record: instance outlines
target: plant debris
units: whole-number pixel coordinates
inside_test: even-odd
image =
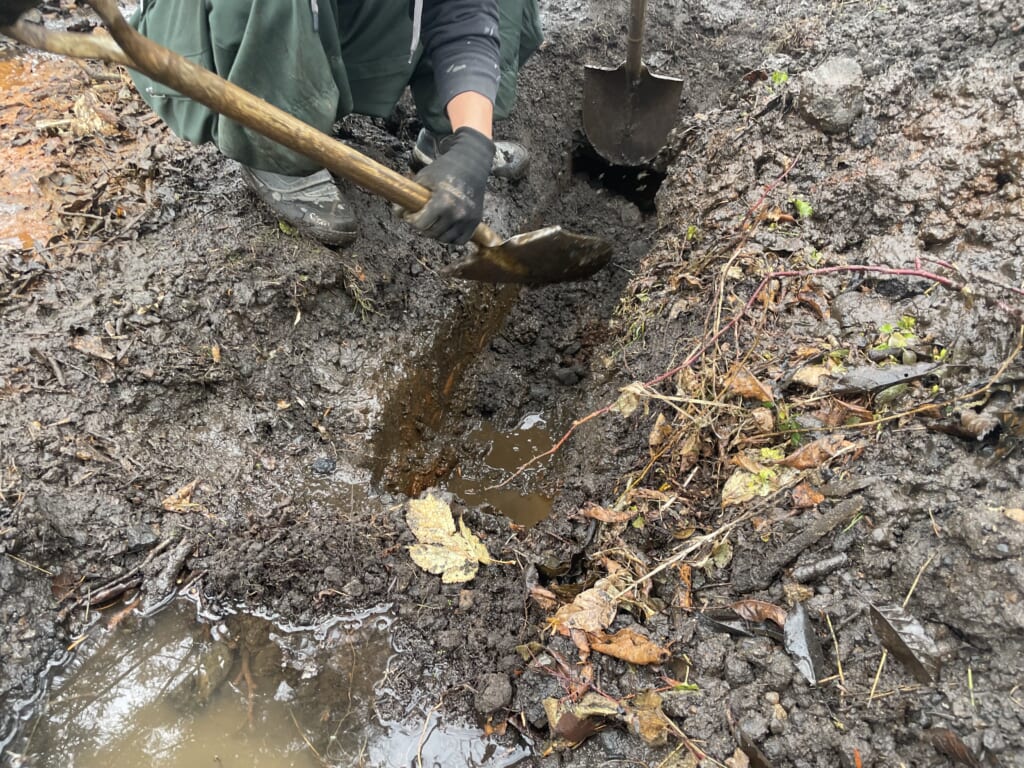
[[[923,626],[899,605],[887,605],[881,606],[869,605],[871,623],[884,648],[905,666],[917,680],[923,684],[930,684],[936,680],[941,666],[936,645]]]
[[[443,583],[465,583],[475,578],[480,563],[491,564],[502,562],[494,560],[478,537],[470,531],[460,517],[457,531],[450,507],[442,500],[429,494],[425,499],[409,500],[406,521],[419,543],[408,547],[412,559],[421,568],[430,573],[441,575]]]

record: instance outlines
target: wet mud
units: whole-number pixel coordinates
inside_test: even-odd
[[[678,124],[648,172],[660,183],[652,200],[641,179],[597,166],[578,127],[584,63],[612,66],[624,59],[625,20],[618,3],[542,2],[548,42],[523,72],[518,110],[498,132],[521,139],[534,155],[526,180],[491,182],[487,218],[503,234],[555,223],[612,241],[613,264],[587,282],[534,289],[444,281],[435,270],[459,255],[413,236],[379,200],[352,190],[362,237],[340,253],[285,233],[243,190],[233,164],[165,134],[123,82],[98,92],[102,142],[36,123],[31,104],[0,111],[4,134],[61,160],[64,213],[31,239],[6,234],[0,269],[0,619],[0,740],[9,766],[33,717],[66,717],[52,707],[68,689],[45,671],[90,625],[95,609],[138,596],[153,611],[187,582],[212,606],[246,606],[303,626],[387,604],[402,663],[387,668],[388,695],[375,700],[379,721],[501,726],[498,743],[531,765],[694,765],[693,753],[673,734],[661,740],[619,712],[574,748],[553,737],[543,699],[579,700],[579,648],[547,625],[552,613],[533,597],[541,587],[568,603],[622,562],[637,576],[666,564],[608,630],[633,629],[671,651],[653,667],[592,653],[589,686],[631,713],[641,692],[658,691],[660,711],[718,763],[784,766],[952,766],[960,744],[978,765],[1020,765],[1024,728],[1021,686],[1022,572],[1019,352],[1024,248],[1024,65],[1019,9],[999,0],[803,5],[668,2],[651,5],[645,60],[653,69],[685,79]],[[403,502],[430,488],[443,493],[498,562],[465,585],[445,585],[410,562]],[[816,500],[808,507],[788,487],[740,505],[723,504],[722,489],[744,447],[778,448],[832,434],[841,425],[858,451],[801,471]],[[831,396],[852,408],[839,416],[805,404],[825,390],[805,384],[807,366],[913,364],[931,359],[943,366],[933,378]],[[338,134],[373,158],[403,171],[419,124],[406,103],[388,120],[345,119]],[[883,650],[869,608],[906,602],[937,664],[923,681],[894,650],[878,673]],[[710,615],[751,597],[807,615],[803,643],[819,642],[824,676],[809,684],[805,652],[770,622]],[[698,442],[662,448],[695,403],[713,400],[772,424],[767,433],[707,418],[693,425]],[[768,383],[774,407],[728,399],[725,377],[738,360]],[[696,357],[691,353],[744,304],[767,274],[785,272],[743,321]],[[631,381],[651,381],[676,368],[635,411],[608,411]],[[580,513],[589,503],[620,512],[626,495],[642,514],[626,523],[601,523]],[[671,560],[699,538],[726,529],[728,544],[684,560]],[[91,93],[106,82],[65,63],[66,82]],[[516,475],[517,465],[572,430],[551,456]],[[963,410],[995,420],[965,437]],[[848,416],[892,418],[857,432]],[[832,104],[827,87],[852,89]]]

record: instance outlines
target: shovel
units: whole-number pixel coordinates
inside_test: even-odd
[[[28,45],[62,55],[97,58],[128,66],[225,116],[323,165],[329,171],[407,210],[417,211],[430,199],[430,191],[406,177],[382,165],[289,114],[137,33],[121,16],[115,0],[88,0],[110,31],[116,43],[91,35],[52,31],[21,21],[0,31]],[[611,259],[611,245],[598,238],[576,234],[555,225],[504,240],[482,222],[471,236],[477,248],[469,257],[440,270],[443,276],[498,283],[546,284],[586,278],[603,267]],[[0,0],[0,11],[6,12],[10,0]]]
[[[632,166],[641,165],[651,159],[660,151],[675,121],[683,80],[651,74],[642,60],[643,35],[646,0],[631,0],[626,61],[617,68],[585,67],[583,106],[583,126],[585,134],[598,154],[613,165]]]

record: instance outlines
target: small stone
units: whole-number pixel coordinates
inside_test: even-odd
[[[313,473],[320,475],[330,475],[336,470],[336,461],[329,457],[320,457],[313,462],[311,466]]]
[[[760,715],[755,714],[743,718],[739,724],[740,731],[751,741],[755,742],[760,742],[768,732],[769,728],[768,719]]]
[[[460,591],[458,602],[458,610],[464,612],[468,611],[472,608],[474,600],[473,595],[474,595],[473,590],[464,589]]]
[[[838,134],[847,132],[864,110],[864,80],[862,71],[857,61],[848,57],[838,57],[827,60],[801,77],[801,90],[798,106],[799,111],[806,121],[826,133]]]
[[[780,694],[775,691],[769,691],[764,694],[765,701],[769,703],[774,705],[780,703]]]
[[[512,686],[508,676],[498,673],[490,673],[482,676],[478,683],[476,695],[474,699],[474,706],[477,712],[484,715],[509,707],[512,701],[513,693]]]
[[[726,659],[725,666],[725,678],[733,687],[746,684],[753,680],[753,672],[750,664],[736,656],[730,656]]]

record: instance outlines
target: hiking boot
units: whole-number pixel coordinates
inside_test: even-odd
[[[495,142],[495,154],[492,163],[491,174],[497,177],[513,180],[523,179],[528,169],[530,160],[528,149],[518,142],[500,140]],[[416,170],[430,164],[439,153],[443,154],[446,150],[446,145],[453,134],[440,136],[431,132],[425,128],[420,131],[412,151],[412,164]]]
[[[329,172],[325,169],[308,176],[288,176],[242,166],[241,172],[243,180],[262,202],[280,219],[295,227],[298,231],[327,245],[339,246],[349,244],[356,238],[358,231],[355,215]]]

